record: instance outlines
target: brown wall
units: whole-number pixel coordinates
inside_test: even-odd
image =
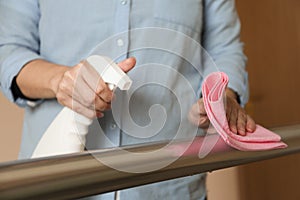
[[[266,126],[277,126],[300,123],[300,108],[299,104],[300,100],[300,50],[300,0],[264,0],[258,1],[238,0],[236,1],[242,24],[242,39],[245,43],[245,51],[248,58],[248,68],[249,74],[251,95],[250,100],[249,110],[258,122]]]
[[[6,99],[4,97],[0,91],[0,147],[0,162],[12,160],[16,159],[18,154],[21,134],[22,126],[23,112],[24,111],[19,108],[11,103]]]
[[[221,170],[214,171],[208,174],[207,183],[207,188],[208,200],[243,200],[239,197],[241,197],[241,188],[239,184],[240,179],[239,178],[239,172],[236,167],[231,167],[233,168],[229,168]]]
[[[300,123],[300,31],[300,0],[262,0],[258,1],[248,0],[236,0],[237,9],[238,9],[242,24],[242,39],[245,44],[245,51],[248,58],[248,65],[250,88],[250,101],[247,107],[248,112],[253,116],[258,123],[268,127],[272,127]],[[209,190],[209,197],[214,197],[211,199],[234,200],[281,200],[285,199],[294,200],[300,199],[299,181],[300,179],[300,153],[282,158],[259,162],[227,170],[219,171],[212,173],[208,180]],[[235,185],[233,188],[231,184]]]
[[[246,45],[246,53],[249,59],[248,66],[250,81],[250,93],[251,91],[250,103],[247,108],[257,122],[268,127],[280,126],[290,124],[300,124],[300,118],[300,53],[300,0],[263,0],[259,1],[247,0],[236,0],[237,6],[241,19],[243,27],[242,34],[242,38]],[[240,195],[239,199],[248,200],[278,200],[287,199],[292,200],[300,199],[300,190],[298,189],[300,177],[300,155],[293,155],[286,157],[243,166],[238,168],[240,191]]]

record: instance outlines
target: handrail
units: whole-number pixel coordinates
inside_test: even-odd
[[[100,151],[86,152],[77,154],[35,159],[30,160],[16,161],[0,164],[0,199],[71,199],[123,189],[136,186],[157,182],[200,173],[235,166],[282,156],[300,152],[300,125],[296,125],[272,129],[272,130],[281,136],[284,142],[288,144],[288,148],[267,151],[253,152],[243,152],[227,147],[217,148],[205,157],[200,159],[197,152],[192,150],[187,154],[182,156],[174,162],[167,166],[157,170],[141,173],[132,173],[119,171],[109,167],[101,163],[98,158],[110,160],[113,164],[117,164],[126,166],[130,169],[140,166],[163,162],[174,157],[174,153],[161,154],[154,156],[143,157],[132,159],[128,154],[123,154],[121,150],[115,149],[104,151]],[[163,147],[167,143],[158,143],[139,146],[134,146],[126,147],[127,151],[138,152],[145,152],[154,151]],[[200,146],[203,138],[198,138],[192,145]],[[181,145],[182,141],[176,144]]]

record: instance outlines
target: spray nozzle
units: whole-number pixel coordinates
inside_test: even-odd
[[[90,56],[86,60],[99,74],[103,80],[107,83],[111,90],[112,90],[116,87],[117,87],[122,90],[127,90],[131,87],[132,81],[122,70],[120,67],[109,58],[104,56],[94,55]]]

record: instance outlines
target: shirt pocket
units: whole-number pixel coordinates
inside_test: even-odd
[[[154,18],[157,20],[163,21],[174,25],[181,26],[188,28],[194,31],[201,32],[202,27],[203,9],[203,0],[154,0]]]

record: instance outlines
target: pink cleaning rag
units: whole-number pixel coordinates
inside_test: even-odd
[[[202,88],[203,99],[206,112],[211,123],[216,130],[220,135],[225,142],[232,147],[244,151],[253,151],[283,148],[287,147],[286,143],[281,142],[281,137],[259,125],[256,125],[256,129],[253,133],[247,132],[245,136],[238,135],[232,132],[229,127],[226,115],[224,104],[225,90],[227,86],[228,82],[228,77],[225,73],[221,72],[214,72],[207,76],[207,77],[204,81]]]

